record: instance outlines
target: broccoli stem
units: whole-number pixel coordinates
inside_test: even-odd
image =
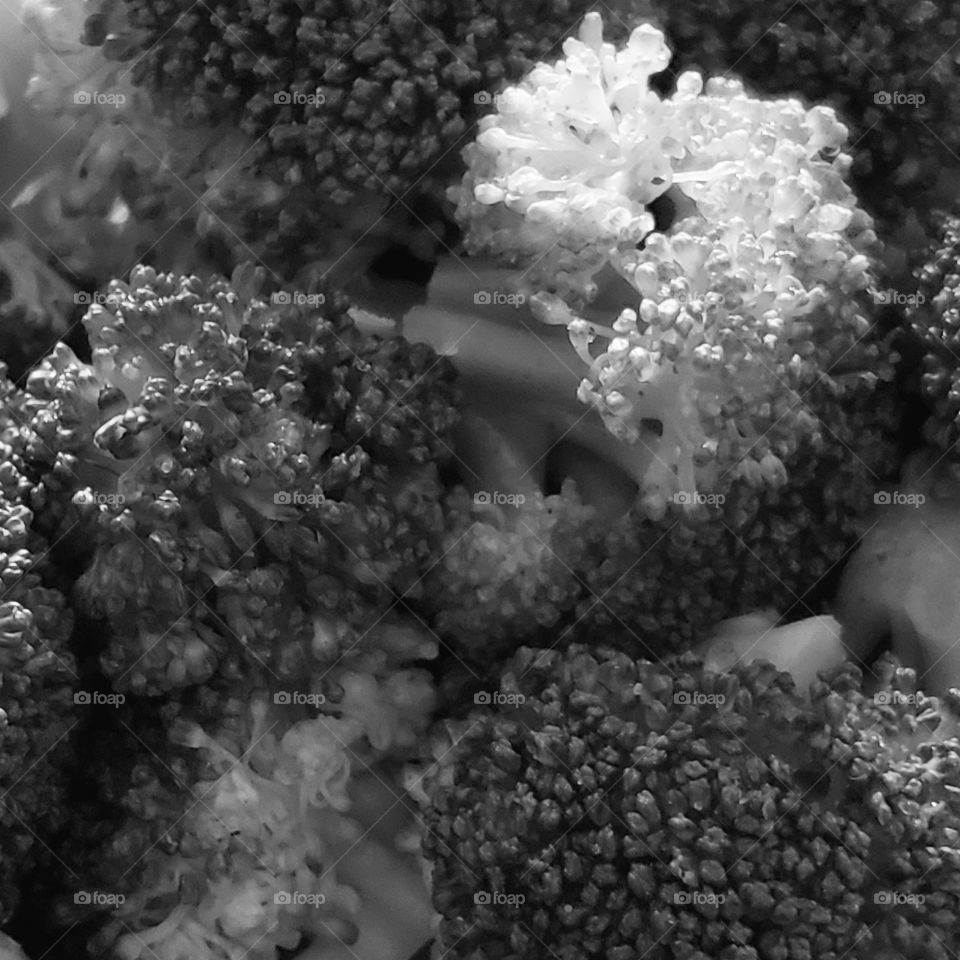
[[[626,475],[636,486],[642,486],[660,440],[655,428],[644,428],[637,443],[627,444],[610,435],[598,414],[584,406],[577,398],[577,389],[586,371],[564,328],[548,326],[536,320],[524,302],[510,300],[514,295],[507,269],[479,261],[448,260],[438,266],[431,283],[427,304],[413,307],[403,320],[403,333],[409,340],[429,343],[438,353],[453,357],[470,406],[486,419],[505,425],[524,420],[526,437],[538,439],[526,448],[527,464],[515,463],[511,471],[536,475],[546,454],[561,442],[573,444]],[[650,421],[659,420],[659,411],[651,410]],[[514,444],[512,456],[519,456],[519,448]]]

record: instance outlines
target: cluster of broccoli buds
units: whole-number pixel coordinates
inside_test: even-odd
[[[415,596],[442,524],[438,470],[450,453],[449,433],[456,419],[449,365],[423,346],[369,337],[355,327],[341,298],[316,292],[293,304],[288,296],[258,296],[263,271],[239,267],[231,281],[157,274],[150,268],[135,268],[128,283],[116,280],[84,319],[94,352],[88,365],[63,344],[28,377],[31,453],[52,495],[44,519],[61,536],[72,536],[85,565],[78,586],[84,611],[106,625],[101,662],[115,684],[140,692],[157,692],[200,683],[252,660],[288,677],[317,660],[331,663],[373,630],[398,595]]]
[[[66,817],[67,793],[66,767],[72,744],[71,734],[81,719],[73,698],[80,680],[71,643],[74,617],[54,575],[49,545],[35,528],[34,517],[45,505],[45,490],[31,478],[21,416],[22,394],[7,380],[6,369],[0,366],[0,621],[0,922],[7,922],[20,901],[20,880],[31,868],[49,862],[53,834],[60,829]]]
[[[674,70],[699,69],[714,74],[736,73],[757,93],[767,96],[802,95],[808,102],[830,104],[851,128],[852,180],[863,205],[880,221],[885,248],[883,259],[890,276],[905,279],[919,260],[932,220],[931,211],[955,198],[960,144],[955,91],[959,67],[952,48],[960,34],[960,8],[953,2],[943,3],[884,0],[837,5],[827,0],[813,0],[768,13],[746,0],[677,4],[656,0],[645,4],[644,16],[662,27],[678,54]]]
[[[605,649],[575,646],[565,652],[522,648],[507,667],[496,702],[451,727],[455,746],[430,774],[424,848],[432,863],[434,903],[441,916],[439,947],[453,957],[508,959],[527,955],[625,960],[636,956],[774,960],[804,957],[951,957],[958,947],[955,918],[960,892],[960,852],[957,847],[960,728],[956,693],[939,702],[917,692],[914,673],[886,660],[872,685],[850,664],[822,674],[804,697],[788,675],[763,662],[714,674],[690,653],[655,663]]]

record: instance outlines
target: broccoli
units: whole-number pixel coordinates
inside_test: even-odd
[[[960,893],[960,854],[956,848],[960,702],[956,690],[939,702],[916,691],[914,672],[884,660],[872,684],[851,663],[823,673],[805,697],[787,674],[762,661],[721,673],[708,672],[692,653],[655,663],[606,649],[575,645],[565,652],[522,648],[505,672],[497,700],[454,727],[452,752],[426,775],[424,851],[431,863],[434,906],[440,914],[439,950],[452,958],[677,958],[763,960],[816,957],[949,958],[959,947],[955,919]]]
[[[958,290],[960,263],[960,217],[940,211],[935,218],[937,227],[935,238],[925,246],[925,261],[915,272],[919,288],[908,296],[902,324],[903,352],[918,359],[910,368],[913,374],[911,387],[921,402],[923,420],[920,426],[920,439],[955,460],[958,450],[958,419],[960,415],[960,374],[957,362]]]
[[[416,598],[442,533],[440,466],[452,455],[450,434],[457,416],[451,366],[427,347],[365,334],[356,327],[341,295],[282,291],[259,295],[265,271],[248,266],[237,268],[230,280],[163,275],[146,266],[133,269],[129,282],[115,281],[84,317],[92,348],[91,363],[82,362],[63,343],[29,375],[27,440],[33,468],[50,492],[43,519],[50,537],[72,544],[84,567],[76,585],[78,608],[103,624],[102,666],[118,689],[154,694],[208,681],[217,670],[226,675],[256,661],[279,677],[294,677],[317,658],[331,663],[364,639],[397,600]]]
[[[80,715],[74,700],[80,680],[71,645],[73,618],[49,558],[50,546],[38,532],[33,518],[44,506],[45,490],[30,480],[22,421],[24,397],[6,377],[6,369],[0,366],[0,547],[0,578],[4,587],[0,599],[0,866],[0,924],[8,921],[20,902],[20,879],[34,868],[58,869],[51,847],[53,836],[67,822],[67,765]]]
[[[392,244],[405,243],[430,251],[444,245],[444,215],[431,203],[457,175],[457,150],[505,81],[516,80],[551,51],[590,4],[550,0],[520,6],[496,0],[450,4],[427,0],[383,6],[375,2],[246,3],[205,8],[180,2],[30,3],[31,27],[48,41],[32,91],[36,103],[72,117],[90,136],[75,162],[42,192],[41,231],[81,273],[105,283],[104,267],[126,272],[130,252],[173,271],[226,270],[239,259],[257,258],[289,281],[299,267],[315,266],[337,279],[352,277]],[[69,241],[93,229],[106,245],[94,261]],[[616,0],[611,9],[627,22],[636,0]]]
[[[115,756],[92,757],[89,775],[98,788],[74,822],[74,835],[62,852],[78,878],[74,889],[99,892],[77,901],[70,892],[62,900],[57,919],[67,931],[82,923],[91,955],[158,960],[235,960],[245,956],[273,960],[278,948],[352,949],[363,956],[381,936],[382,883],[404,887],[406,918],[393,925],[395,959],[402,960],[428,936],[429,913],[416,855],[398,844],[412,823],[382,837],[371,827],[400,803],[402,790],[393,771],[398,761],[419,754],[411,747],[424,735],[434,704],[428,680],[406,662],[428,656],[429,635],[395,618],[382,626],[378,653],[337,677],[342,687],[328,698],[315,692],[298,697],[263,669],[251,669],[242,680],[204,686],[156,711],[141,701],[114,721],[127,763],[118,765]],[[307,691],[312,677],[304,673],[299,682]],[[389,803],[376,800],[377,790],[387,792]]]
[[[438,655],[438,641],[413,612],[444,535],[441,470],[451,458],[458,399],[452,366],[426,346],[369,332],[375,321],[332,290],[268,290],[263,269],[243,264],[227,279],[163,274],[143,265],[108,286],[83,318],[91,353],[85,362],[63,343],[32,371],[18,402],[17,438],[27,473],[46,498],[37,528],[58,545],[55,559],[84,624],[85,670],[109,691],[115,709],[90,721],[76,750],[75,813],[54,845],[72,888],[56,890],[55,930],[83,932],[95,955],[181,958],[268,957],[306,942],[370,943],[385,938],[382,884],[388,876],[410,889],[408,953],[427,938],[425,905],[416,913],[417,860],[389,848],[397,836],[360,839],[352,806],[369,806],[370,780],[390,791],[388,807],[402,802],[397,761],[415,756],[437,702],[428,665]]]
[[[930,5],[903,14],[904,53],[867,51],[898,19],[888,0],[839,41],[841,15],[814,5],[789,12],[766,33],[724,6],[693,15],[645,0],[613,0],[604,23],[584,2],[241,3],[211,7],[143,0],[23,0],[37,44],[28,100],[49,117],[47,158],[4,170],[0,270],[0,359],[31,368],[14,385],[0,368],[0,531],[5,531],[0,608],[0,923],[35,956],[184,960],[303,957],[408,960],[434,932],[448,957],[736,960],[945,960],[958,951],[960,715],[948,559],[930,576],[903,557],[943,560],[954,538],[955,466],[941,497],[924,477],[957,443],[952,331],[957,229],[951,218],[901,329],[876,287],[879,269],[902,270],[956,169],[928,125],[949,120],[950,56],[936,57]],[[875,526],[839,575],[883,488],[896,482],[937,502]],[[905,462],[916,396],[926,401],[923,458]],[[888,639],[895,653],[864,672],[843,658],[870,657]],[[0,111],[25,109],[4,71]],[[744,80],[719,75],[741,55]],[[68,338],[31,364],[49,336]],[[822,13],[828,36],[806,43]]]
[[[492,490],[526,497],[526,506],[504,508],[498,523],[484,504],[475,524],[456,528],[436,576],[437,623],[464,625],[459,638],[501,637],[509,644],[526,635],[527,623],[513,624],[515,591],[476,590],[481,556],[517,558],[519,568],[501,576],[520,590],[541,626],[572,620],[653,650],[689,641],[719,619],[762,605],[794,607],[831,573],[860,532],[877,487],[896,475],[900,461],[899,417],[892,345],[871,323],[873,227],[844,180],[850,159],[840,151],[847,131],[829,108],[753,99],[737,81],[682,74],[671,97],[661,99],[648,85],[670,58],[660,31],[640,25],[622,50],[603,42],[600,17],[591,13],[556,64],[541,64],[519,85],[506,89],[465,154],[469,169],[454,194],[465,231],[465,258],[439,264],[426,303],[407,312],[403,332],[452,357],[464,388],[466,483],[483,496]],[[630,482],[636,499],[620,516],[590,520],[582,506],[621,501]],[[555,499],[548,526],[531,484]],[[579,498],[561,492],[568,477],[585,484]]]
[[[758,16],[756,6],[748,2],[678,4],[651,0],[647,17],[663,28],[677,52],[673,71],[694,68],[717,74],[735,71],[753,90],[766,95],[799,95],[810,102],[831,104],[851,130],[853,164],[851,175],[859,197],[880,223],[887,246],[884,261],[892,276],[908,277],[930,226],[930,210],[956,196],[960,139],[955,96],[959,65],[951,50],[960,33],[960,8],[957,4],[887,0],[838,4],[823,0],[794,4],[768,16]]]

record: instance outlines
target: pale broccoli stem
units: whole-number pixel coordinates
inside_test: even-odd
[[[547,326],[533,317],[525,302],[514,299],[505,268],[476,261],[450,260],[439,265],[431,283],[427,303],[410,309],[403,322],[403,335],[411,340],[429,343],[439,354],[450,356],[458,369],[469,407],[484,421],[495,422],[506,443],[499,468],[489,462],[479,473],[521,482],[521,477],[541,478],[546,456],[560,444],[575,445],[605,464],[616,467],[640,488],[654,461],[660,443],[658,411],[652,410],[649,424],[642,424],[637,442],[627,443],[611,435],[597,412],[584,406],[577,397],[578,388],[587,370],[562,326]],[[484,442],[478,437],[469,441],[482,454]],[[621,487],[620,478],[611,477],[611,486]],[[489,449],[481,456],[492,457]]]

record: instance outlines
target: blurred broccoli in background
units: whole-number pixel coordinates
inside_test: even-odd
[[[32,109],[25,99],[25,92],[33,67],[34,44],[19,20],[17,6],[5,5],[0,9],[0,190],[0,357],[11,379],[19,383],[26,370],[47,353],[58,339],[67,335],[76,315],[75,289],[68,269],[23,222],[16,202],[27,185],[41,177],[48,167],[63,159],[62,130]]]
[[[43,357],[61,337],[66,335],[76,310],[75,288],[46,261],[38,244],[15,219],[6,223],[0,215],[0,356],[12,378],[19,381],[31,367]]]
[[[310,691],[310,674],[297,678],[301,690],[284,689],[268,671],[252,668],[228,685],[214,682],[156,710],[150,703],[132,701],[102,733],[124,746],[124,764],[94,748],[89,752],[88,789],[61,852],[77,877],[74,889],[102,891],[101,899],[61,894],[56,923],[90,937],[89,950],[95,956],[212,960],[247,956],[273,960],[277,950],[312,947],[338,957],[345,943],[363,957],[378,949],[386,928],[395,939],[393,956],[404,958],[426,938],[429,920],[416,856],[401,846],[403,828],[381,837],[364,816],[364,802],[379,788],[402,810],[402,791],[393,769],[425,732],[434,704],[428,684],[404,660],[430,656],[431,639],[424,633],[414,641],[415,626],[394,620],[379,627],[378,658],[367,665],[382,676],[404,705],[390,714],[371,677],[342,675],[344,691],[336,701]],[[403,921],[381,903],[380,886],[408,891]]]

